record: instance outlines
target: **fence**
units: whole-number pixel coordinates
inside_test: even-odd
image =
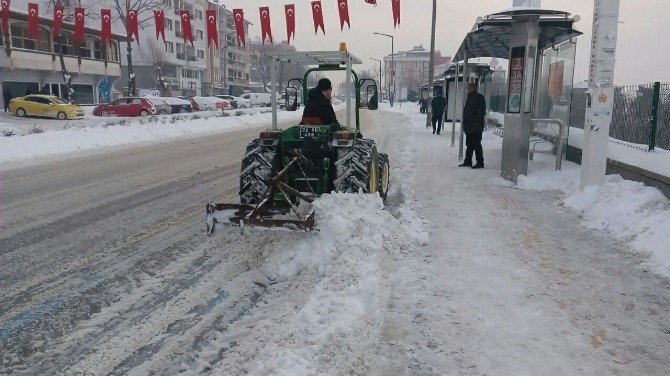
[[[670,151],[670,84],[656,84],[617,86],[615,89],[613,115],[610,137],[636,144],[646,145],[649,150],[654,150],[656,146]]]

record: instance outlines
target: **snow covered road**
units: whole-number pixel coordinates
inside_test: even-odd
[[[670,281],[651,270],[648,257],[632,250],[628,242],[586,227],[577,212],[565,206],[559,191],[528,191],[505,186],[498,177],[499,152],[495,136],[486,136],[487,170],[457,169],[456,150],[449,147],[449,135],[433,136],[410,107],[400,111],[362,112],[364,135],[375,139],[392,160],[392,188],[385,208],[377,197],[337,194],[324,196],[317,204],[320,232],[219,231],[213,238],[204,236],[204,203],[213,200],[235,200],[240,154],[257,130],[245,130],[106,153],[2,172],[0,239],[0,375],[196,375],[341,375],[666,375],[670,365]]]

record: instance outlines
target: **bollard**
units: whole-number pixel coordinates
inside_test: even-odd
[[[652,111],[650,120],[651,124],[649,136],[649,147],[648,151],[654,151],[656,142],[656,136],[658,129],[658,114],[659,110],[660,88],[660,82],[655,82],[653,88]]]

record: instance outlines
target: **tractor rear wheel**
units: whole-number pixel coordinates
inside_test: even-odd
[[[340,148],[337,149],[337,158],[335,162],[336,176],[334,182],[335,191],[347,193],[357,193],[360,191],[364,193],[371,193],[378,192],[379,188],[379,155],[374,141],[367,139],[355,139],[352,147]]]
[[[280,160],[276,147],[272,146],[265,146],[261,144],[260,139],[254,139],[248,146],[242,161],[240,177],[240,203],[254,205],[259,203],[268,189],[272,185],[272,180],[277,171]]]

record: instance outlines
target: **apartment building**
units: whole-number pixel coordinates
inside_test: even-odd
[[[395,93],[396,99],[406,99],[410,93],[418,91],[419,86],[433,80],[429,80],[430,51],[420,45],[414,47],[412,50],[396,52],[393,57],[393,63],[395,66]],[[394,84],[389,81],[391,74],[391,65],[392,59],[390,55],[384,57],[385,67],[385,82],[384,86],[385,90]],[[434,63],[436,67],[441,65],[448,66],[451,62],[451,58],[442,56],[440,51],[436,51]]]
[[[85,28],[85,43],[78,51],[75,47],[73,41],[74,26],[66,22],[62,27],[60,45],[53,41],[52,18],[44,15],[40,18],[40,35],[38,40],[28,38],[27,13],[11,9],[9,34],[0,39],[0,84],[3,95],[12,98],[31,93],[42,93],[65,97],[66,93],[59,53],[59,48],[63,55],[63,61],[68,74],[72,76],[72,88],[74,92],[74,102],[83,104],[94,103],[111,98],[111,83],[120,77],[121,69],[120,45],[126,36],[114,34],[112,43],[107,50],[105,63],[100,41],[100,31],[93,28]]]
[[[220,94],[239,95],[249,89],[250,69],[250,45],[248,37],[250,24],[247,20],[245,27],[245,33],[247,40],[243,47],[238,42],[232,11],[221,5],[215,0],[209,4],[209,9],[216,9],[219,26],[219,49],[211,48],[209,52],[208,68],[203,80],[203,87],[209,88],[208,94]]]

